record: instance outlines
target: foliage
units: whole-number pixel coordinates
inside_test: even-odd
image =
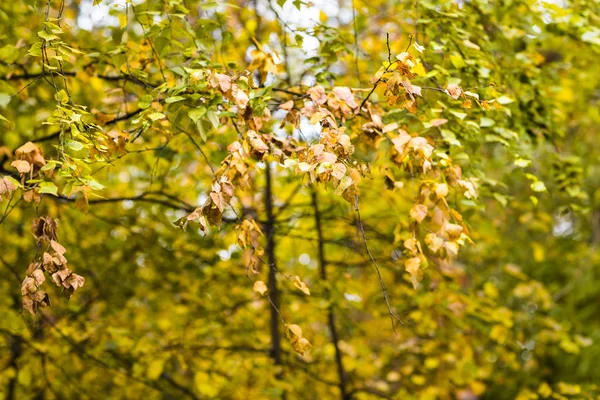
[[[199,1],[28,0],[1,3],[0,84],[0,233],[1,287],[7,295],[0,300],[2,344],[0,387],[7,398],[208,398],[477,399],[595,398],[600,395],[598,279],[600,264],[600,158],[595,146],[600,124],[600,81],[596,59],[600,53],[600,6],[595,1],[368,1],[320,2],[256,0],[212,3]]]

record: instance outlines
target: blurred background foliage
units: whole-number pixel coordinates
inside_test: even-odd
[[[537,0],[394,1],[380,0],[301,1],[237,0],[213,3],[193,0],[135,1],[22,1],[0,4],[0,137],[0,174],[18,178],[10,164],[15,150],[30,140],[56,161],[61,148],[52,115],[57,102],[55,87],[67,82],[69,96],[88,109],[90,124],[126,133],[127,143],[104,162],[85,162],[91,187],[105,187],[76,208],[68,197],[42,193],[41,202],[28,202],[22,193],[0,200],[0,334],[0,392],[8,399],[190,398],[263,399],[477,399],[598,398],[600,377],[600,151],[597,143],[600,120],[600,5],[597,1]],[[361,132],[363,121],[349,120],[344,125],[353,138],[356,158],[370,163],[374,176],[360,183],[361,215],[370,249],[381,269],[393,308],[404,324],[392,329],[377,275],[365,250],[353,206],[324,186],[311,186],[277,163],[273,163],[273,198],[281,309],[286,321],[300,326],[314,348],[302,357],[283,339],[281,364],[273,363],[270,303],[255,292],[245,274],[251,253],[238,246],[233,212],[227,211],[223,225],[204,234],[193,225],[184,232],[172,224],[204,202],[213,178],[211,166],[218,166],[238,132],[225,116],[204,115],[198,124],[178,120],[179,106],[153,103],[151,82],[177,87],[193,68],[245,70],[256,58],[257,43],[274,59],[273,66],[262,65],[271,94],[250,99],[254,108],[270,108],[274,117],[266,129],[299,140],[311,140],[320,132],[303,117],[299,129],[280,128],[282,103],[313,85],[354,87],[360,101],[373,86],[372,77],[387,59],[407,50],[423,60],[422,86],[436,89],[455,83],[495,102],[490,109],[451,102],[443,90],[423,91],[418,113],[389,106],[383,120],[429,137],[479,183],[479,198],[452,200],[469,225],[472,241],[452,261],[434,257],[416,290],[404,268],[403,241],[409,238],[409,212],[419,183],[407,172],[390,167],[388,150],[374,151],[371,138]],[[31,219],[47,214],[59,219],[58,235],[74,271],[87,281],[68,302],[57,288],[47,288],[53,304],[32,316],[21,308],[21,281],[39,249],[31,232]],[[265,224],[265,163],[256,161],[245,187],[232,204],[239,214]],[[45,70],[62,69],[45,76],[35,47],[45,26],[46,14],[63,29],[57,36],[69,55],[46,62]],[[137,119],[140,108],[167,114],[168,122]],[[300,276],[312,293],[306,297],[287,277]],[[383,90],[377,89],[369,100],[384,103]],[[323,249],[327,278],[321,274],[320,244]],[[338,331],[332,339],[330,314]],[[434,119],[446,119],[446,123],[431,127]]]

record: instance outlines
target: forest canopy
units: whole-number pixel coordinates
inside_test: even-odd
[[[600,149],[596,141],[600,136],[600,3],[593,0],[415,0],[230,0],[25,0],[0,2],[0,289],[0,393],[7,399],[489,399],[596,399],[600,394]]]

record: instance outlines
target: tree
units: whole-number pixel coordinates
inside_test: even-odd
[[[0,385],[6,398],[207,398],[476,399],[594,398],[600,394],[598,296],[600,225],[599,159],[595,144],[600,120],[596,58],[600,52],[599,6],[596,2],[460,1],[363,1],[321,2],[255,0],[211,3],[198,1],[27,1],[2,3],[0,181],[2,290],[0,330],[4,339]]]

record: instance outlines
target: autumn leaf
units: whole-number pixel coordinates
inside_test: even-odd
[[[267,291],[268,290],[266,284],[262,281],[255,281],[254,285],[253,286],[253,291],[260,293],[262,295],[264,295]]]
[[[310,291],[306,284],[298,277],[300,276],[295,276],[294,279],[294,286],[300,290],[307,295],[310,295]]]
[[[11,163],[11,166],[15,167],[18,171],[18,172],[22,174],[27,173],[31,171],[31,166],[27,161],[23,160],[16,160]]]
[[[292,345],[292,348],[298,353],[305,356],[311,351],[312,345],[307,339],[303,337],[302,329],[298,325],[292,324],[287,324],[286,326],[287,330],[286,333]]]
[[[410,213],[411,218],[415,219],[418,223],[420,223],[426,218],[428,213],[428,207],[422,204],[416,204],[411,208]]]
[[[446,88],[445,92],[454,99],[458,99],[461,95],[462,94],[462,90],[458,85],[454,84],[449,84]]]

